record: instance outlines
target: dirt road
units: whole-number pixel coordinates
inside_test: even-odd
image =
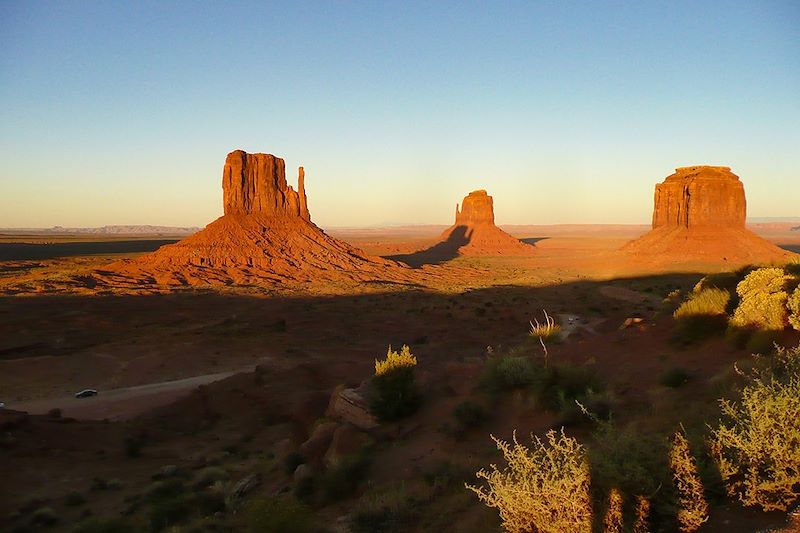
[[[232,371],[201,375],[183,379],[102,391],[97,396],[80,399],[70,396],[24,402],[8,402],[5,408],[36,414],[45,414],[54,409],[60,409],[64,417],[87,420],[122,420],[132,418],[152,408],[167,404],[189,394],[198,386],[222,380],[239,373],[250,372],[255,369],[255,364]]]

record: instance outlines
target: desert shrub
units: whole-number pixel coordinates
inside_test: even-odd
[[[740,298],[740,302],[730,321],[731,326],[741,328],[763,330],[783,330],[787,324],[787,310],[786,306],[788,298],[785,288],[788,278],[780,268],[762,268],[749,273],[737,286],[736,291]]]
[[[417,363],[416,357],[410,352],[410,348],[404,344],[400,352],[392,351],[391,346],[388,349],[386,358],[383,360],[375,360],[375,375],[378,376],[390,373],[398,369],[411,367],[415,367]]]
[[[330,502],[345,498],[353,494],[368,472],[370,464],[370,452],[369,448],[364,448],[357,453],[345,457],[322,474],[317,482],[325,502]]]
[[[676,323],[677,338],[684,342],[691,342],[724,332],[727,322],[727,311],[731,296],[729,291],[716,288],[707,288],[700,290],[696,290],[691,293],[686,301],[673,313]]]
[[[415,513],[410,499],[403,488],[399,487],[376,494],[367,494],[359,500],[350,516],[350,532],[355,533],[373,533],[378,532],[385,533],[406,531],[413,520]]]
[[[649,519],[650,509],[650,503],[648,499],[642,496],[637,496],[636,500],[635,515],[635,520],[633,528],[633,533],[650,533]]]
[[[642,433],[637,426],[631,425],[621,428],[612,420],[598,422],[588,449],[595,484],[603,490],[618,488],[629,494],[653,494],[667,477],[667,465],[664,459],[666,455],[666,440]]]
[[[677,517],[681,531],[689,533],[695,531],[708,520],[708,507],[704,494],[702,483],[697,472],[697,465],[690,451],[688,442],[682,432],[678,432],[674,435],[669,454],[669,461],[678,495],[679,505]]]
[[[380,421],[389,421],[396,420],[413,413],[419,407],[420,397],[416,386],[414,370],[417,362],[407,346],[403,346],[401,352],[393,352],[390,346],[384,361],[375,360],[375,374],[371,380],[370,410]]]
[[[786,510],[800,495],[800,423],[800,373],[797,368],[800,357],[800,347],[793,350],[779,351],[773,367],[758,372],[743,390],[739,401],[720,400],[720,405],[724,420],[711,432],[710,447],[729,495],[738,498],[745,506],[757,505],[766,510]]]
[[[483,424],[488,417],[488,411],[481,405],[467,400],[457,405],[453,411],[453,416],[455,420],[455,424],[454,433],[462,433],[468,429],[477,427]]]
[[[306,506],[292,499],[284,497],[275,497],[267,499],[257,499],[250,502],[243,512],[245,527],[248,532],[253,533],[307,533],[313,531],[312,512]]]
[[[168,479],[170,480],[157,481],[151,484],[145,491],[146,499],[150,502],[156,502],[160,500],[175,497],[185,493],[186,489],[181,481],[177,479]]]
[[[172,496],[151,501],[148,517],[151,531],[157,532],[174,525],[179,524],[187,520],[193,513],[195,509],[195,502],[191,495],[183,494]]]
[[[693,291],[685,302],[680,305],[673,315],[677,319],[700,315],[701,316],[725,315],[731,296],[728,290],[713,288],[709,288],[698,291]]]
[[[604,529],[604,533],[623,533],[623,501],[622,496],[618,490],[614,487],[609,494],[609,500],[603,522]]]
[[[788,319],[791,326],[800,332],[800,286],[798,286],[792,293],[787,302],[787,305],[789,313]]]
[[[540,324],[537,318],[530,322],[531,327],[529,332],[530,336],[543,340],[556,340],[560,338],[561,332],[561,326],[555,323],[555,320],[543,309],[544,317],[544,322]]]
[[[132,525],[121,519],[90,518],[80,523],[70,531],[73,533],[133,533],[135,530]]]
[[[488,470],[481,469],[476,475],[487,483],[488,487],[465,486],[476,494],[487,506],[498,509],[504,529],[512,533],[523,533],[533,531],[545,533],[560,533],[564,531],[591,533],[592,515],[589,465],[585,450],[576,440],[551,430],[546,435],[546,441],[532,435],[532,448],[528,448],[518,442],[514,433],[513,444],[491,436],[507,463],[507,467],[501,470],[492,464]]]
[[[32,514],[31,519],[31,523],[35,525],[48,527],[54,525],[59,522],[59,517],[53,509],[49,507],[42,507],[35,510]]]
[[[204,488],[209,486],[218,481],[224,481],[229,478],[229,474],[224,468],[217,466],[208,466],[198,471],[195,476],[194,481],[194,485],[199,488]]]
[[[489,390],[497,392],[534,385],[537,381],[541,381],[544,370],[542,366],[537,364],[533,359],[523,356],[508,356],[494,357],[489,359],[483,378],[483,383]]]
[[[660,384],[666,387],[672,388],[676,388],[680,387],[689,381],[690,375],[683,369],[679,367],[675,367],[665,372],[660,376],[659,381]]]
[[[76,491],[72,491],[65,496],[64,501],[65,505],[69,507],[75,507],[83,505],[86,503],[86,499],[81,493]]]

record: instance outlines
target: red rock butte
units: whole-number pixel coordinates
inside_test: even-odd
[[[459,255],[475,256],[498,255],[530,255],[536,252],[535,247],[525,243],[508,234],[496,226],[494,222],[493,199],[485,190],[476,190],[468,194],[461,203],[461,210],[456,203],[455,218],[455,223],[441,235],[441,244],[448,244],[454,247]]]
[[[99,280],[118,286],[134,284],[182,285],[251,284],[348,280],[398,280],[404,278],[406,269],[398,263],[369,255],[346,243],[330,236],[311,222],[305,191],[304,170],[300,166],[297,191],[287,184],[284,159],[262,153],[250,154],[238,149],[227,155],[222,180],[224,214],[201,231],[177,243],[164,246],[152,253],[135,259],[116,263],[96,275]]]
[[[652,230],[643,236],[625,245],[622,251],[647,259],[674,263],[701,262],[726,262],[736,264],[755,263],[786,260],[791,254],[754,234],[745,227],[746,215],[746,201],[744,187],[738,176],[732,173],[728,166],[701,166],[680,167],[662,182],[655,186],[655,191]]]

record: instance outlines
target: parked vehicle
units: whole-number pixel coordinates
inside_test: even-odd
[[[75,394],[75,397],[79,399],[95,396],[98,394],[98,391],[94,389],[85,389]]]

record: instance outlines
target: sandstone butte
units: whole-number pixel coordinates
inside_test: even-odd
[[[732,173],[729,167],[719,166],[693,166],[679,168],[655,187],[652,231],[622,247],[624,252],[645,259],[677,263],[698,262],[719,262],[736,264],[757,263],[786,260],[791,254],[749,231],[745,226],[746,214],[746,201],[744,187],[738,176]]]
[[[199,232],[173,244],[164,246],[152,253],[135,259],[115,263],[97,273],[96,279],[118,286],[141,284],[176,285],[252,284],[352,280],[396,280],[404,277],[406,269],[398,263],[377,257],[369,256],[359,249],[328,235],[311,221],[305,190],[304,171],[300,166],[297,191],[287,184],[284,160],[269,154],[259,153],[252,154],[237,150],[227,155],[222,178],[224,215],[211,223]]]
[[[447,229],[440,237],[441,243],[445,243],[457,249],[457,254],[471,256],[504,255],[530,255],[536,252],[535,247],[520,241],[497,227],[494,220],[493,199],[485,190],[477,190],[469,193],[462,201],[461,208],[456,204],[454,225]]]

